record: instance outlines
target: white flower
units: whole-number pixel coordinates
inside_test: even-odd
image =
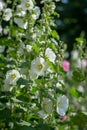
[[[82,59],[81,62],[81,66],[84,70],[87,66],[87,60],[86,59]]]
[[[61,0],[56,0],[54,1],[59,2]]]
[[[20,55],[24,55],[25,45],[24,43],[20,43],[18,50],[18,54]]]
[[[9,122],[9,126],[12,130],[14,126],[14,123],[13,122]]]
[[[3,32],[6,36],[9,32],[9,27],[7,26],[3,29]]]
[[[2,34],[2,29],[3,31],[1,24],[0,26],[0,34]]]
[[[79,54],[78,50],[73,50],[71,53],[71,57],[73,60],[77,60],[79,56]]]
[[[29,10],[33,9],[34,5],[32,0],[21,0],[21,6],[23,10]]]
[[[47,118],[48,115],[42,110],[38,112],[39,117],[43,119]]]
[[[59,97],[58,96],[57,103],[57,109],[56,110],[59,115],[64,116],[67,110],[69,105],[69,101],[67,97],[64,95]]]
[[[50,61],[54,63],[56,58],[56,56],[54,52],[51,50],[53,49],[47,48],[45,54],[46,58]]]
[[[5,46],[0,46],[0,53],[3,53],[5,49]]]
[[[51,114],[53,110],[53,104],[51,100],[47,98],[45,98],[42,102],[41,107],[42,105],[42,108],[47,114]]]
[[[31,52],[32,48],[32,46],[30,45],[26,45],[26,48],[27,52]]]
[[[3,18],[5,21],[9,21],[12,16],[12,10],[9,8],[8,8],[4,10]]]
[[[79,90],[77,91],[84,93],[85,91],[84,87],[80,85],[79,85],[77,89]]]
[[[21,28],[23,29],[27,29],[28,22],[26,21],[22,18],[14,18],[14,22]]]
[[[6,75],[6,79],[7,83],[14,85],[15,85],[17,81],[20,77],[20,73],[16,70],[15,69],[7,71]]]
[[[46,65],[45,61],[42,57],[38,57],[31,62],[30,74],[30,78],[33,77],[33,76],[37,78],[37,76],[42,75],[43,75],[43,74],[45,70]],[[31,77],[31,75],[32,75],[32,76]],[[34,76],[34,75],[35,75],[36,76]]]
[[[40,8],[37,6],[33,9],[34,13],[35,14],[32,14],[33,19],[35,19],[35,20],[39,18],[40,14]]]
[[[38,77],[38,76],[34,71],[30,70],[29,73],[31,81],[32,80],[39,78]]]
[[[21,6],[22,5],[17,5],[16,15],[20,16],[24,16],[26,13],[27,12],[23,10]]]
[[[4,9],[5,3],[1,0],[0,1],[0,11],[2,11]]]

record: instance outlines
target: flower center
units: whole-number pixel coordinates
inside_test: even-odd
[[[14,80],[16,78],[16,74],[11,74],[11,76]]]
[[[47,55],[45,55],[46,60],[49,60],[49,56]]]
[[[22,9],[20,9],[22,8],[18,9],[18,12],[21,13]]]
[[[56,106],[61,107],[62,105],[62,103],[60,102],[56,104],[58,105]]]
[[[43,64],[39,64],[38,66],[39,70],[42,70],[43,66]]]
[[[3,16],[3,18],[5,18],[9,15],[8,14],[6,11]]]
[[[30,7],[30,3],[28,2],[26,2],[25,5],[26,8]]]

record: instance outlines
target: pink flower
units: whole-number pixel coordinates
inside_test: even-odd
[[[63,60],[62,66],[65,72],[68,72],[70,69],[70,63],[69,62],[65,60],[64,62]]]
[[[68,116],[66,115],[62,116],[61,115],[61,120],[63,123],[66,119],[67,121]]]

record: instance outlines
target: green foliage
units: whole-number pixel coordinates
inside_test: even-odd
[[[57,27],[55,24],[55,17],[59,18],[59,14],[54,10],[57,9],[55,4],[56,0],[45,0],[40,2],[36,0],[27,1],[22,1],[14,0],[14,2],[8,0],[3,4],[1,0],[1,5],[0,16],[0,129],[3,130],[62,130],[67,129],[71,130],[74,129],[79,130],[80,128],[85,130],[87,127],[87,120],[86,122],[87,115],[86,111],[87,107],[86,105],[87,97],[87,64],[86,43],[86,39],[82,35],[76,38],[76,44],[73,51],[71,52],[71,56],[70,61],[66,53],[67,47],[62,41],[60,41],[61,37],[57,32]],[[65,19],[65,22],[69,22],[68,19]],[[5,15],[5,11],[7,11]]]

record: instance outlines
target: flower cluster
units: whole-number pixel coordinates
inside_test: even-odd
[[[0,44],[1,42],[0,49],[0,61],[1,61],[0,65],[1,69],[0,74],[0,80],[1,84],[0,89],[1,90],[0,107],[1,107],[0,112],[2,112],[2,116],[0,116],[0,128],[5,129],[5,128],[12,129],[17,129],[21,128],[26,129],[32,129],[37,130],[38,125],[42,125],[40,129],[43,129],[44,125],[48,125],[55,129],[59,128],[59,123],[66,121],[64,120],[70,120],[67,118],[72,113],[69,104],[69,96],[71,95],[79,97],[79,92],[73,87],[75,80],[83,82],[84,78],[85,72],[87,66],[87,62],[86,58],[84,59],[79,58],[79,52],[74,50],[75,52],[72,51],[71,56],[71,61],[68,61],[65,57],[66,45],[62,43],[56,30],[56,24],[55,26],[54,15],[59,16],[55,11],[56,5],[54,4],[60,0],[41,0],[39,8],[39,3],[35,0],[14,0],[14,2],[7,0],[7,2],[0,1],[0,20],[1,18],[0,26],[0,37],[1,35]],[[77,66],[78,66],[79,71],[72,69]],[[3,112],[7,113],[5,119],[4,117]],[[80,73],[81,69],[83,70],[83,74]],[[79,73],[80,79],[77,76]],[[71,64],[73,60],[73,67]],[[80,89],[81,89],[80,83],[79,85]],[[5,94],[3,97],[3,93]],[[81,62],[81,64],[78,63]]]

